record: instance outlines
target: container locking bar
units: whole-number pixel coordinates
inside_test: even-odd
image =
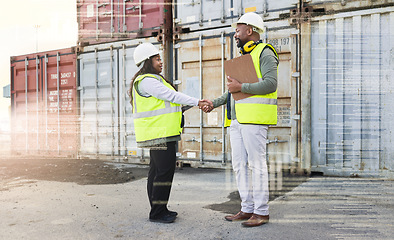
[[[274,140],[269,140],[268,138],[267,143],[267,145],[273,143],[275,143],[276,146],[277,144],[280,143],[288,142],[288,140],[278,140],[278,139],[276,136]]]
[[[192,137],[192,139],[186,140],[184,141],[187,142],[200,142],[200,139],[196,139],[195,137]]]
[[[206,140],[206,142],[210,142],[217,143],[217,142],[222,143],[223,142],[222,139],[218,139],[215,137],[211,140]]]

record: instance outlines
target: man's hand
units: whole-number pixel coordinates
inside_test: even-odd
[[[203,106],[202,110],[206,113],[210,113],[214,108],[214,107],[210,105],[207,105]]]
[[[226,78],[228,79],[227,84],[228,89],[230,93],[232,93],[241,92],[242,88],[242,83],[241,83],[237,80],[232,78],[229,76]]]
[[[203,110],[203,111],[207,113],[208,112],[212,111],[213,107],[213,105],[212,101],[205,99],[201,100],[200,100],[198,104],[199,108]]]

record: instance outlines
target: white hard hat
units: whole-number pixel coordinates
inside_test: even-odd
[[[264,32],[264,23],[262,18],[257,14],[253,12],[249,12],[241,16],[241,17],[237,22],[232,24],[232,27],[235,28],[237,27],[237,24],[245,24],[254,27],[254,29],[252,29],[260,34]]]
[[[135,48],[134,55],[133,54],[134,61],[138,68],[145,60],[146,60],[153,56],[154,56],[160,53],[158,49],[151,43],[143,43],[139,45]]]

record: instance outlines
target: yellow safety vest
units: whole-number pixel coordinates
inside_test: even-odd
[[[174,90],[172,86],[164,80],[161,76],[152,74],[145,74],[137,77],[134,82],[133,93],[133,113],[135,134],[137,143],[143,143],[149,141],[171,137],[180,135],[182,130],[181,126],[182,114],[181,105],[158,99],[154,97],[145,97],[140,95],[136,90],[140,81],[146,77],[151,77],[156,79],[161,82],[167,87]]]
[[[235,106],[236,116],[239,123],[250,124],[256,124],[277,125],[277,90],[274,92],[269,94],[263,95],[254,95],[250,97],[236,101],[235,102]],[[251,55],[258,78],[262,81],[262,76],[260,68],[260,56],[265,47],[270,47],[278,58],[278,54],[272,45],[264,43],[260,43],[252,50]],[[226,113],[226,118],[224,122],[224,126],[227,127],[231,125],[231,120],[228,119]]]

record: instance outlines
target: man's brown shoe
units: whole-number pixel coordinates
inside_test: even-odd
[[[259,226],[265,224],[269,222],[269,215],[263,215],[253,214],[251,218],[241,224],[245,227],[252,227]]]
[[[225,216],[225,219],[228,221],[233,221],[246,220],[252,217],[253,213],[245,213],[241,211],[236,214],[234,215]]]

